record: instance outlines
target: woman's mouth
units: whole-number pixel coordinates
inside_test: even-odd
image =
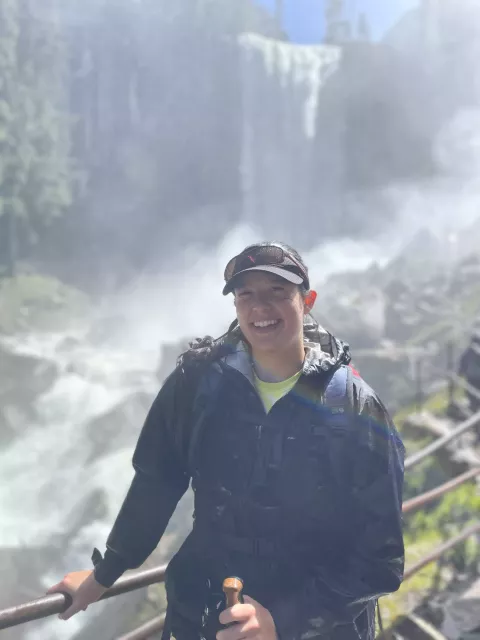
[[[251,323],[254,329],[259,332],[263,333],[267,333],[276,330],[282,321],[278,319],[276,320],[268,320],[258,321]]]

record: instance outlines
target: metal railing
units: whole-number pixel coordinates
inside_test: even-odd
[[[480,466],[471,469],[456,477],[433,489],[406,501],[403,504],[402,510],[404,514],[425,506],[431,502],[441,497],[479,475],[480,475]]]
[[[464,378],[453,372],[450,372],[448,375],[453,381],[456,384],[462,387],[472,395],[480,400],[480,390],[472,385]]]
[[[441,449],[467,431],[480,424],[480,411],[479,411],[458,425],[448,433],[428,445],[420,451],[408,457],[405,462],[405,470],[409,469],[418,464],[426,458]]]
[[[0,630],[61,613],[71,605],[71,599],[68,594],[56,593],[41,597],[33,601],[5,609],[0,611]],[[107,599],[154,584],[163,582],[165,577],[166,565],[150,569],[133,572],[122,577],[102,596],[101,600]]]
[[[71,597],[67,594],[58,593],[44,596],[32,601],[2,610],[0,610],[0,630],[47,617],[64,611],[71,605]],[[120,578],[104,595],[101,599],[107,599],[164,581],[166,565],[155,568],[133,572]],[[403,513],[408,513],[426,505],[474,478],[480,474],[480,465],[435,488],[405,502],[402,508]],[[419,452],[408,457],[405,462],[405,470],[410,469],[473,427],[480,423],[480,411],[458,425],[448,434],[439,438]],[[480,520],[468,527],[407,569],[404,574],[404,580],[407,580],[427,565],[435,561],[448,551],[471,536],[480,533]],[[119,640],[143,640],[162,630],[165,619],[165,615],[160,615],[118,639]]]
[[[0,611],[0,630],[63,612],[70,605],[71,599],[67,594],[59,593],[45,596],[36,600]],[[101,600],[110,598],[164,581],[166,565],[158,567],[134,572],[119,579],[104,595]],[[402,509],[403,513],[408,513],[416,509],[423,507],[479,475],[480,475],[480,466],[464,473],[434,489],[404,502]],[[127,635],[118,640],[133,640],[138,637]],[[141,627],[145,632],[149,627],[149,622]],[[164,616],[160,616],[155,619],[157,625]],[[148,636],[137,636],[143,638]],[[458,536],[452,540],[457,540]],[[408,571],[404,574],[408,576]],[[159,629],[155,628],[152,632]]]
[[[480,522],[473,525],[466,527],[463,531],[441,545],[429,554],[406,569],[404,573],[403,582],[407,581],[429,564],[438,560],[446,553],[454,548],[459,544],[463,542],[473,535],[480,534]],[[165,622],[165,614],[155,618],[140,627],[125,635],[117,639],[119,640],[148,640],[153,634],[162,630]]]
[[[156,617],[132,631],[118,638],[117,640],[146,640],[152,637],[152,635],[163,630],[165,621],[165,614]]]
[[[455,547],[460,543],[464,541],[473,535],[480,534],[480,521],[479,521],[465,528],[462,532],[448,540],[426,556],[405,570],[404,575],[404,581],[407,580],[417,573],[427,565],[437,560],[447,552]]]
[[[403,399],[403,406],[413,403],[420,410],[425,399],[429,395],[428,390],[432,385],[432,378],[444,380],[448,388],[448,397],[451,402],[453,398],[455,385],[459,386],[476,398],[480,400],[480,391],[467,382],[464,378],[455,373],[456,360],[454,343],[450,337],[443,346],[438,345],[418,346],[407,345],[403,346],[395,345],[359,350],[355,351],[355,359],[369,356],[381,359],[395,359],[399,360],[407,358],[410,362],[411,375],[411,381],[414,392],[411,396]],[[445,357],[444,364],[440,366],[433,361],[440,356],[445,349]],[[476,351],[480,353],[480,346],[470,345]],[[430,376],[430,384],[428,381]]]

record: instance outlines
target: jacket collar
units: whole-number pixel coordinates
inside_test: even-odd
[[[351,360],[348,344],[336,338],[322,327],[313,323],[304,325],[304,342],[306,355],[303,367],[303,375],[308,376],[324,373],[341,364],[348,364]],[[222,340],[220,361],[232,368],[237,370],[253,383],[253,379],[250,352],[239,331],[237,330],[226,335]]]

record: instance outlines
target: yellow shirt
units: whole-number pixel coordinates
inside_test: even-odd
[[[301,370],[293,376],[283,381],[273,383],[269,382],[265,382],[259,379],[255,372],[253,372],[255,386],[261,398],[267,413],[269,412],[274,404],[291,390],[301,375],[302,371]]]

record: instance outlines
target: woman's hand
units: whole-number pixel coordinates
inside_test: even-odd
[[[224,629],[217,633],[217,640],[242,640],[247,638],[250,640],[277,640],[277,635],[274,621],[269,611],[256,601],[244,595],[244,604],[237,604],[230,608],[225,610],[220,614],[219,619],[220,623],[224,625],[234,623],[231,627]]]
[[[80,611],[85,611],[90,604],[99,600],[108,589],[101,585],[96,581],[92,570],[87,570],[69,573],[65,576],[62,581],[48,589],[47,594],[51,594],[59,592],[69,594],[72,598],[72,604],[62,613],[58,617],[63,620],[67,620]]]

